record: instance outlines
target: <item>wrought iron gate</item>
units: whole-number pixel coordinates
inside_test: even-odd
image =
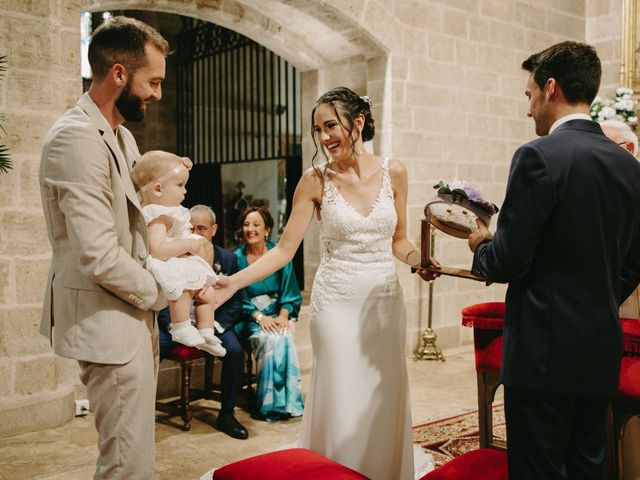
[[[186,204],[204,203],[211,205],[218,212],[222,213],[223,205],[220,166],[226,164],[281,159],[286,160],[287,196],[287,215],[292,201],[293,189],[301,176],[300,99],[300,83],[299,72],[285,60],[252,40],[220,26],[192,18],[183,17],[183,29],[177,37],[176,67],[177,71],[177,136],[179,153],[190,157],[194,162]],[[299,281],[303,284],[301,248],[294,262]],[[234,228],[218,218],[222,239],[226,228]]]

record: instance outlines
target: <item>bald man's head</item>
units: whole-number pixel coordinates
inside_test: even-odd
[[[606,136],[621,146],[629,151],[632,155],[636,156],[638,151],[638,138],[629,126],[624,122],[616,120],[607,120],[600,123],[602,129]]]

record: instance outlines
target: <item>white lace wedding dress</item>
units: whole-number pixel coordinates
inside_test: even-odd
[[[310,449],[376,480],[414,480],[414,469],[409,394],[405,350],[406,317],[402,292],[397,278],[391,244],[397,220],[387,158],[382,163],[382,185],[368,216],[364,217],[349,204],[325,174],[321,212],[321,226],[324,254],[313,285],[311,299],[311,333],[314,361],[301,429],[300,446]]]

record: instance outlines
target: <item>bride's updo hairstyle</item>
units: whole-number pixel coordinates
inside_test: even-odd
[[[315,112],[318,106],[322,104],[327,104],[331,106],[340,124],[349,134],[352,139],[352,146],[355,156],[355,143],[359,134],[356,129],[354,120],[357,115],[363,115],[365,120],[361,135],[364,142],[372,140],[375,134],[375,125],[371,111],[371,100],[365,96],[361,97],[347,87],[336,87],[322,95],[317,101],[314,106],[311,113],[312,137],[316,151],[312,160],[312,164],[315,168],[314,162],[318,154],[319,149],[315,134],[314,123]],[[327,162],[329,159],[324,149],[321,149]]]

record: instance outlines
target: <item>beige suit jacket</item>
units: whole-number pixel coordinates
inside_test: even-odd
[[[54,351],[61,356],[97,363],[120,364],[128,362],[137,351],[143,339],[149,339],[146,323],[154,314],[149,308],[157,298],[158,288],[153,276],[142,267],[148,254],[147,232],[130,174],[130,166],[140,155],[133,136],[126,128],[119,126],[115,132],[87,93],[52,126],[44,141],[39,177],[43,209],[52,250],[52,260],[45,297],[41,327],[42,333],[53,339]]]

